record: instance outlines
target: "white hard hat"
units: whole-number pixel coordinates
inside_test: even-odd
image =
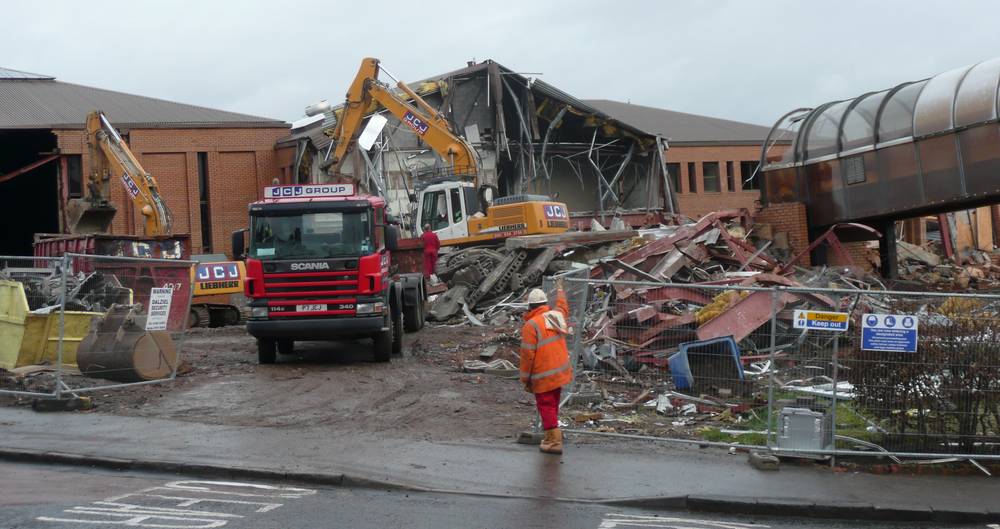
[[[528,304],[536,304],[547,303],[547,296],[544,291],[538,288],[535,288],[530,291],[528,295]]]

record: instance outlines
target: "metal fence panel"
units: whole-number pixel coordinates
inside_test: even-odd
[[[576,377],[567,414],[579,431],[721,445],[767,448],[780,454],[817,457],[879,453],[899,457],[931,457],[1000,458],[1000,349],[996,335],[1000,326],[1000,296],[723,285],[693,285],[592,280],[577,276],[566,279],[577,332],[572,344]]]
[[[713,443],[732,436],[731,442],[764,445],[767,427],[767,372],[770,338],[771,290],[751,287],[583,280],[588,286],[588,301],[572,300],[572,306],[583,307],[575,354],[578,359],[574,403],[570,408],[574,424],[596,431],[646,435],[678,440],[707,440]],[[717,316],[732,303],[752,308],[746,318],[731,322]]]
[[[13,256],[0,256],[0,394],[27,397],[46,397],[54,395],[54,388],[49,384],[42,384],[27,375],[33,365],[55,362],[60,344],[58,318],[64,281],[62,272],[64,259],[60,258]]]
[[[70,254],[69,271],[91,289],[92,297],[74,296],[71,288],[66,305],[67,331],[72,330],[71,323],[75,308],[82,308],[84,313],[90,312],[88,332],[82,336],[77,332],[64,338],[64,361],[75,364],[79,372],[66,377],[66,384],[75,395],[127,385],[160,382],[174,378],[180,362],[185,330],[188,322],[192,292],[191,263],[187,261]],[[72,352],[71,342],[78,339],[78,349]]]
[[[0,357],[0,393],[19,397],[56,398],[131,385],[156,383],[173,379],[180,361],[192,294],[191,261],[72,254],[57,258],[29,257],[0,257],[0,287],[5,297],[0,300],[0,312],[18,311],[18,318],[4,317]]]

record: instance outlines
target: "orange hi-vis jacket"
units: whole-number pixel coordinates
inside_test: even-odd
[[[520,377],[522,382],[528,384],[532,393],[543,393],[564,386],[572,380],[572,369],[565,338],[569,331],[568,323],[569,309],[564,293],[559,289],[556,298],[556,309],[552,310],[547,304],[528,312],[525,316],[526,322],[522,328],[520,350]]]

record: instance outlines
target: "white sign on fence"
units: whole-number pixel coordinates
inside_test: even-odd
[[[160,330],[166,330],[170,311],[173,289],[169,287],[163,288],[152,288],[150,292],[150,296],[147,316],[145,330],[149,331]]]
[[[917,351],[918,333],[918,321],[915,315],[899,314],[864,314],[862,318],[862,350],[915,353]]]
[[[847,313],[804,310],[795,310],[794,315],[794,328],[801,329],[823,330],[843,332],[848,330],[849,316]]]

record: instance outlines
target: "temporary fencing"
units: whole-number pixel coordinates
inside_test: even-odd
[[[576,276],[564,278],[575,332],[571,345],[576,372],[564,418],[574,431],[591,434],[636,436],[681,442],[767,449],[779,454],[809,457],[880,454],[889,457],[1000,459],[1000,295],[791,288],[765,283],[698,285],[598,280]]]
[[[3,314],[0,348],[0,394],[40,398],[59,398],[132,385],[157,383],[173,379],[179,365],[192,294],[191,261],[73,254],[55,258],[31,257],[0,257],[0,310]]]

